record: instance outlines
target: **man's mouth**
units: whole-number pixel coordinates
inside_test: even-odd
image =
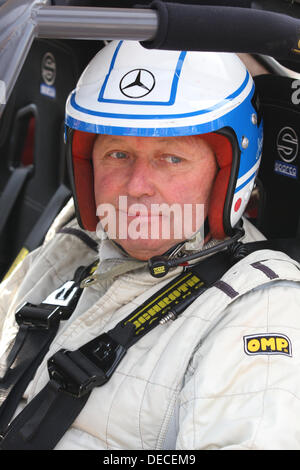
[[[118,212],[119,210],[120,215],[129,219],[139,218],[141,220],[145,220],[158,219],[164,216],[162,213],[157,213],[149,211],[144,211],[134,210],[132,211],[128,210],[127,212],[119,209]]]

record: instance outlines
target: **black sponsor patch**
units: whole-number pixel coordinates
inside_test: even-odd
[[[265,354],[269,355],[271,354],[292,356],[291,340],[285,335],[274,333],[265,333],[263,334],[258,334],[254,335],[244,336],[244,347],[246,354],[251,355],[260,355]]]

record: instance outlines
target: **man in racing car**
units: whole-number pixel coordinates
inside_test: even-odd
[[[300,277],[298,264],[283,253],[267,250],[253,252],[232,266],[219,267],[226,249],[239,239],[246,242],[265,238],[243,216],[253,188],[261,159],[262,123],[250,74],[235,54],[147,50],[134,41],[113,41],[99,52],[83,73],[66,106],[66,140],[76,217],[49,241],[26,258],[1,287],[1,346],[2,406],[0,410],[3,438],[0,448],[111,449],[276,449],[299,448],[300,378],[298,373]],[[8,402],[12,388],[7,376],[23,360],[21,352],[36,329],[35,313],[49,307],[48,324],[57,304],[63,309],[70,306],[69,298],[79,278],[80,296],[66,317],[62,317],[37,369],[19,395],[20,403],[5,421],[1,412]],[[70,218],[72,203],[64,211],[57,225]],[[63,420],[69,421],[58,436],[54,436]]]

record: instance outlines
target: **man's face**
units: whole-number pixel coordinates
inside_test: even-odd
[[[94,144],[93,155],[95,199],[99,217],[105,230],[128,253],[135,258],[143,260],[162,254],[177,243],[186,239],[201,227],[207,214],[210,193],[217,170],[216,158],[208,144],[198,136],[168,137],[140,137],[99,135]],[[108,215],[102,209],[108,205],[115,210],[115,230],[105,224]]]

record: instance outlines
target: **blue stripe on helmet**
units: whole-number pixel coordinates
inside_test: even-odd
[[[256,174],[256,171],[254,171],[252,175],[239,186],[237,187],[236,188],[234,192],[237,193],[239,191],[248,184],[251,180],[255,178]]]
[[[145,115],[110,113],[97,111],[88,109],[81,106],[77,104],[75,99],[76,91],[72,93],[70,101],[71,106],[76,110],[85,114],[90,115],[107,118],[124,119],[129,120],[127,119],[149,120],[156,119],[154,120],[163,119],[176,119],[196,116],[203,115],[216,110],[220,108],[225,105],[227,101],[230,101],[235,98],[240,94],[241,94],[246,87],[249,81],[250,77],[248,70],[246,76],[243,82],[239,88],[220,102],[209,108],[188,113],[176,114],[163,114]],[[97,128],[99,126],[96,124],[93,125]],[[79,122],[78,120],[74,120],[75,122]],[[91,124],[87,123],[88,127]],[[92,132],[98,133],[94,131],[88,131]],[[85,124],[82,120],[81,123]],[[80,129],[77,126],[76,129]],[[69,117],[67,115],[67,120]]]

